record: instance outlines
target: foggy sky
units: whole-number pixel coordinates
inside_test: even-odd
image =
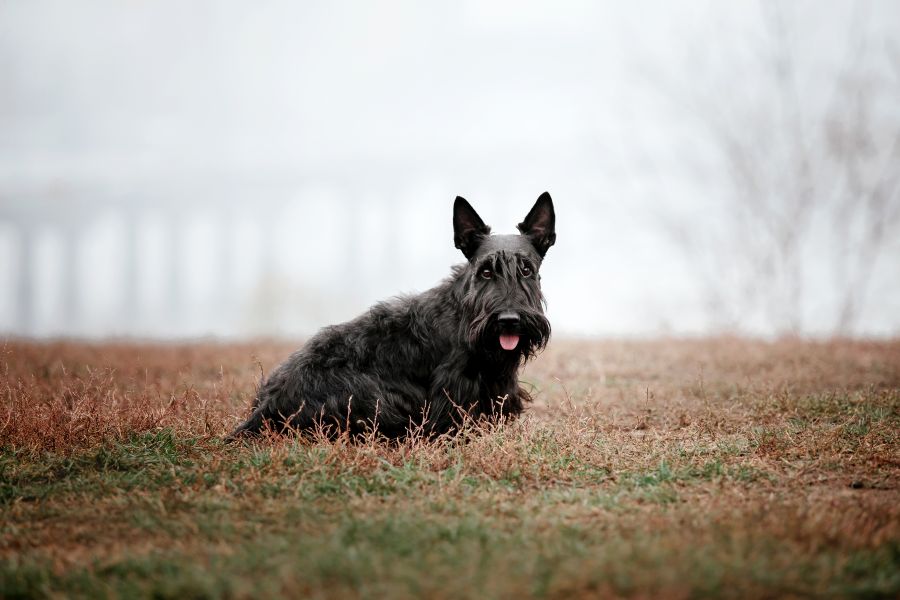
[[[304,334],[353,314],[385,296],[433,286],[461,256],[452,246],[450,208],[455,195],[466,196],[496,232],[512,232],[540,192],[551,191],[558,211],[558,245],[549,252],[542,279],[554,330],[568,335],[642,335],[714,332],[716,323],[698,289],[696,269],[660,227],[661,214],[688,215],[700,229],[719,227],[712,215],[722,198],[723,165],[685,98],[723,98],[722,106],[752,106],[768,92],[759,57],[767,42],[759,2],[464,2],[460,3],[87,1],[75,3],[28,0],[0,3],[0,289],[0,330],[12,333],[154,336]],[[824,105],[829,76],[856,38],[883,46],[900,18],[900,4],[885,2],[792,3],[784,17],[797,28],[791,42],[803,62],[804,106],[813,111]],[[896,239],[877,264],[857,334],[889,335],[900,329],[900,273]],[[24,331],[14,307],[20,219],[27,207],[41,206],[36,225],[34,328]],[[78,224],[78,311],[67,311],[60,286],[66,266],[58,229],[66,207],[76,207],[63,221]],[[167,254],[173,217],[184,244],[179,276],[185,286],[176,316],[166,310]],[[126,273],[120,250],[126,235],[138,237],[138,307],[129,314],[119,310]],[[828,333],[832,289],[814,274],[804,333]],[[770,334],[774,324],[748,318],[747,333]],[[140,216],[135,231],[122,229],[128,214]],[[223,292],[234,297],[229,309],[218,310]]]

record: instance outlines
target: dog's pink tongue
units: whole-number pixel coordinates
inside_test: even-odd
[[[517,347],[519,340],[519,335],[511,334],[501,334],[499,337],[501,346],[505,350],[509,351],[513,350]]]

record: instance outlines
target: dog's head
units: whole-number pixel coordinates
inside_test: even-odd
[[[499,358],[526,359],[545,346],[550,336],[550,325],[544,314],[544,302],[540,285],[540,268],[547,251],[555,242],[555,215],[551,196],[545,192],[538,199],[518,228],[520,235],[490,235],[490,229],[462,196],[455,199],[453,219],[455,244],[469,261],[461,273],[464,284],[463,307],[469,319],[464,325],[467,342],[489,356]]]

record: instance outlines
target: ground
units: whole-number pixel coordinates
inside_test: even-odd
[[[722,338],[701,340],[555,341],[522,375],[537,399],[520,421],[437,443],[414,440],[401,445],[273,439],[224,446],[220,438],[245,415],[256,382],[293,348],[283,343],[181,345],[11,341],[2,345],[0,389],[0,597],[432,597],[795,597],[815,595],[894,597],[900,596],[900,341],[761,341]]]

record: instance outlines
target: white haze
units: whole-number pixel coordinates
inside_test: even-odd
[[[674,215],[697,240],[710,231],[729,239],[734,222],[718,218],[733,192],[721,157],[704,124],[704,111],[715,106],[753,134],[754,122],[740,123],[744,109],[765,112],[769,83],[759,66],[770,46],[766,10],[780,10],[800,72],[802,109],[814,113],[825,105],[835,75],[862,39],[867,47],[858,68],[877,73],[900,99],[896,36],[900,5],[895,2],[581,2],[270,2],[139,0],[13,0],[0,3],[0,329],[15,335],[129,335],[158,337],[304,335],[323,325],[350,318],[376,300],[436,284],[462,256],[452,246],[450,210],[455,195],[466,196],[496,232],[511,232],[540,193],[548,189],[557,205],[558,239],[542,271],[553,331],[563,335],[707,334],[729,328],[759,336],[785,333],[784,324],[762,309],[728,325],[710,302],[709,280],[668,227]],[[895,335],[900,329],[900,243],[891,234],[878,253],[852,334]],[[802,309],[795,334],[831,335],[841,291],[815,233],[806,249]],[[21,242],[26,231],[32,241],[32,257],[23,267]],[[713,280],[730,287],[733,273],[716,272]],[[899,105],[879,108],[887,120],[896,118]]]

